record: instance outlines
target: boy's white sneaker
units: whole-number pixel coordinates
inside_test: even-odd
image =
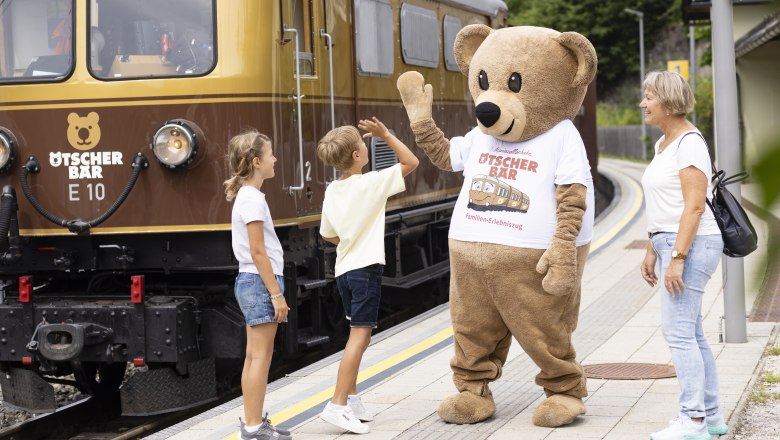
[[[374,414],[367,409],[362,402],[359,396],[355,395],[349,395],[347,403],[348,407],[351,408],[354,414],[360,421],[365,422],[369,422],[374,420]]]
[[[707,426],[704,421],[696,423],[686,416],[681,415],[671,421],[666,429],[651,434],[650,439],[653,440],[710,440],[711,436],[708,432]]]
[[[363,434],[367,433],[371,430],[368,425],[362,423],[355,415],[349,405],[340,407],[328,402],[320,415],[320,418],[325,421],[343,429],[358,434]]]

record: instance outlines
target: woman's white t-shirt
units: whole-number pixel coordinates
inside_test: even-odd
[[[684,204],[679,171],[692,165],[702,171],[708,180],[707,197],[711,199],[712,185],[712,165],[706,143],[700,135],[698,130],[691,130],[682,134],[671,142],[662,152],[658,152],[663,136],[655,145],[655,156],[646,169],[642,179],[642,184],[645,196],[647,212],[647,229],[648,233],[659,232],[678,232],[680,220],[684,208]],[[704,235],[721,234],[710,208],[706,207],[701,217],[696,235]]]
[[[242,186],[237,193],[232,210],[232,246],[235,257],[239,264],[239,272],[246,272],[259,274],[250,252],[247,224],[257,221],[263,222],[263,238],[267,254],[270,260],[274,275],[283,275],[283,249],[275,232],[269,208],[264,195],[259,189],[251,186]]]

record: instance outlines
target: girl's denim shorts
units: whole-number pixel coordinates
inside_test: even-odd
[[[246,323],[250,326],[266,323],[275,322],[274,315],[274,309],[269,292],[258,274],[243,272],[239,272],[235,282],[235,296],[245,318]],[[277,274],[275,277],[281,291],[284,292],[284,278]]]

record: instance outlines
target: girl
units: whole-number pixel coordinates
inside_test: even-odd
[[[241,440],[291,439],[289,432],[277,429],[262,415],[269,370],[273,352],[273,345],[278,323],[285,322],[289,310],[283,292],[284,287],[283,270],[283,250],[275,232],[265,195],[260,190],[264,180],[274,176],[274,164],[276,160],[273,154],[270,139],[256,131],[252,130],[233,137],[229,142],[227,159],[231,176],[224,184],[227,201],[234,201],[232,212],[232,246],[235,257],[239,264],[239,273],[235,283],[235,296],[246,320],[247,346],[241,381],[246,424],[240,419]]]

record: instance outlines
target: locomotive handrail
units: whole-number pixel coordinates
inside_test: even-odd
[[[293,28],[289,28],[285,25],[283,25],[283,33],[294,33],[294,41],[295,45],[294,52],[294,57],[296,85],[295,95],[292,97],[295,99],[297,108],[297,116],[298,140],[300,180],[301,182],[300,186],[295,186],[291,185],[289,188],[290,195],[294,190],[297,191],[301,190],[305,187],[304,172],[303,141],[302,134],[302,123],[301,100],[302,99],[300,83],[300,53],[298,44],[299,42],[297,29]]]
[[[34,196],[31,191],[28,183],[27,178],[30,173],[37,174],[41,169],[38,161],[34,155],[31,155],[23,166],[20,181],[23,192],[32,205],[43,217],[59,226],[66,227],[70,232],[77,233],[82,233],[100,224],[110,217],[122,204],[125,200],[134,186],[141,171],[149,166],[149,162],[141,151],[135,157],[131,165],[133,169],[129,180],[124,189],[112,206],[105,212],[93,220],[88,221],[84,221],[80,219],[69,220],[58,217],[47,211]]]
[[[331,128],[331,130],[335,129],[335,104],[334,83],[333,74],[334,76],[332,49],[332,39],[331,35],[327,33],[325,29],[320,29],[320,35],[326,39],[326,43],[328,48],[329,62],[330,95]],[[337,180],[337,172],[335,166],[333,169],[333,180]]]

